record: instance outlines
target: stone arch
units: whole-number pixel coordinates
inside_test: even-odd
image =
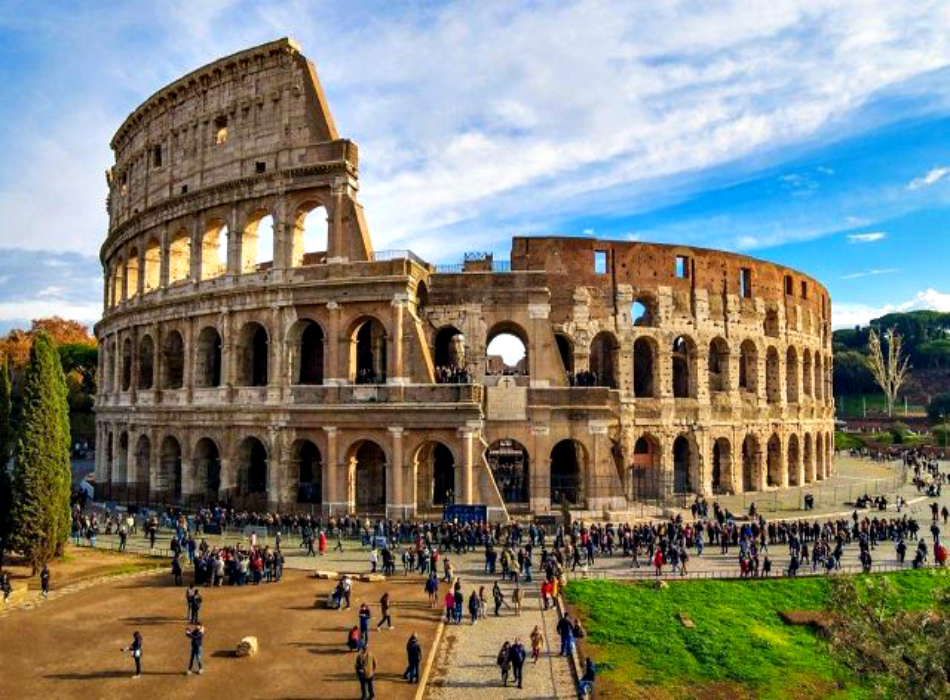
[[[799,372],[798,355],[794,346],[788,346],[786,354],[786,399],[788,404],[797,404],[799,400]]]
[[[550,488],[552,505],[560,504],[562,497],[569,505],[578,506],[584,504],[584,478],[587,468],[587,453],[582,443],[572,439],[565,439],[557,443],[551,451]]]
[[[222,339],[216,327],[212,326],[205,326],[197,336],[195,359],[195,386],[201,388],[210,388],[222,386]]]
[[[736,489],[731,444],[727,437],[719,437],[713,443],[711,485],[713,494],[727,494],[734,493]]]
[[[187,230],[181,227],[171,237],[168,247],[168,279],[170,285],[187,280],[191,273],[191,233]]]
[[[699,480],[699,459],[698,448],[692,435],[683,432],[675,438],[672,445],[673,477],[672,490],[674,494],[696,493]]]
[[[348,465],[348,481],[350,485],[350,502],[354,504],[356,512],[364,512],[377,513],[385,510],[387,493],[386,484],[386,470],[387,462],[386,453],[380,445],[371,439],[359,440],[350,447]]]
[[[241,264],[240,268],[242,273],[251,273],[271,267],[274,259],[275,227],[274,223],[275,219],[271,211],[266,208],[256,208],[248,215],[241,233]]]
[[[330,230],[327,209],[320,200],[310,199],[300,204],[295,210],[293,224],[291,263],[293,267],[325,263],[330,249],[329,234]]]
[[[236,453],[237,493],[239,506],[250,509],[261,509],[266,506],[267,494],[268,473],[270,468],[270,460],[268,448],[262,440],[254,435],[245,436],[239,444]]]
[[[574,347],[572,339],[566,333],[556,332],[555,337],[556,346],[560,357],[565,374],[574,374]]]
[[[321,504],[323,500],[323,467],[322,456],[318,447],[315,443],[309,440],[296,440],[291,449],[291,458],[290,473],[294,475],[297,485],[295,499],[298,504]]]
[[[129,391],[132,386],[133,350],[131,338],[126,337],[122,343],[121,383],[121,391]]]
[[[591,342],[589,363],[590,371],[594,373],[596,385],[615,389],[618,388],[619,365],[619,344],[614,334],[608,331],[600,331]]]
[[[803,380],[802,393],[807,397],[812,397],[813,395],[812,383],[813,377],[813,369],[810,349],[804,348],[802,360],[802,376]]]
[[[417,507],[427,509],[452,503],[456,500],[457,489],[455,480],[456,460],[452,450],[442,442],[429,440],[419,445],[415,452],[413,459],[414,472],[416,476]]]
[[[324,362],[326,338],[321,325],[314,320],[307,318],[301,318],[296,321],[290,329],[285,341],[289,352],[289,364],[292,384],[307,385],[322,385],[324,380]]]
[[[237,354],[238,365],[237,370],[237,384],[241,386],[258,387],[267,386],[269,382],[269,355],[270,345],[268,332],[264,325],[256,321],[251,321],[243,325],[238,335]]]
[[[112,306],[116,306],[125,300],[125,266],[123,258],[119,257],[115,262],[112,278]]]
[[[216,441],[209,437],[202,437],[197,441],[193,450],[193,464],[195,477],[194,482],[195,496],[199,496],[200,500],[209,505],[217,503],[222,481],[222,475],[221,452]]]
[[[139,274],[139,265],[138,252],[137,248],[133,247],[129,250],[126,262],[126,298],[130,299],[136,296],[138,292]]]
[[[161,244],[157,237],[149,238],[145,248],[143,276],[144,274],[144,292],[147,293],[157,290],[161,285]]]
[[[656,398],[658,383],[658,347],[656,342],[652,337],[642,336],[635,340],[633,348],[633,362],[634,396],[642,398]]]
[[[726,392],[731,389],[730,374],[730,349],[728,344],[720,335],[710,341],[708,361],[708,379],[710,392]]]
[[[762,457],[759,440],[754,434],[750,433],[745,436],[742,445],[742,488],[744,492],[758,491],[760,482],[759,476],[761,469],[761,461]]]
[[[812,435],[809,433],[805,433],[803,439],[803,479],[806,484],[811,483],[815,481],[815,469],[814,454],[812,444]]]
[[[158,469],[154,486],[154,490],[160,494],[160,498],[167,503],[176,504],[180,503],[182,495],[182,451],[180,442],[174,435],[166,435],[162,441]]]
[[[358,319],[352,324],[349,336],[350,340],[349,377],[351,382],[359,384],[385,384],[387,377],[388,346],[389,336],[383,323],[373,316],[365,316]]]
[[[777,308],[769,308],[766,312],[763,324],[763,329],[764,333],[767,337],[778,338],[780,334],[779,319],[779,314]]]
[[[200,258],[200,280],[212,279],[226,274],[228,267],[228,240],[229,232],[225,223],[219,219],[212,219],[207,222],[201,235]]]
[[[697,398],[697,350],[695,342],[687,335],[680,335],[672,342],[672,394],[674,398]]]
[[[816,351],[813,358],[814,366],[814,376],[813,387],[814,397],[816,402],[823,402],[823,394],[824,382],[822,374],[823,374],[823,367],[822,356],[820,352]]]
[[[801,454],[798,435],[793,432],[788,439],[787,453],[786,457],[787,465],[787,485],[792,486],[798,486],[802,485],[803,477]]]
[[[151,335],[146,334],[142,336],[139,341],[138,364],[138,389],[143,390],[149,390],[153,388],[154,382],[154,357],[155,353],[154,342]]]
[[[429,296],[428,287],[425,281],[419,280],[416,286],[415,299],[415,313],[420,319],[424,317],[429,301]]]
[[[114,486],[124,487],[128,481],[128,475],[129,435],[128,431],[124,430],[119,433],[118,441],[118,446],[115,452],[112,467],[112,476],[111,480]]]
[[[782,451],[781,440],[777,434],[773,433],[770,437],[767,443],[766,460],[766,484],[770,487],[779,487],[783,485],[782,471],[784,466],[782,462]]]
[[[630,308],[630,315],[631,325],[635,327],[657,327],[659,324],[659,306],[658,301],[654,295],[642,292],[635,296]]]
[[[460,330],[454,326],[449,325],[441,327],[436,333],[434,340],[434,361],[436,368],[453,369],[462,369],[466,367],[465,341],[464,336]]]
[[[134,460],[133,475],[130,481],[134,483],[136,488],[135,501],[142,500],[138,491],[138,487],[144,484],[147,489],[151,465],[151,441],[147,435],[143,434],[137,439]]]
[[[486,360],[487,374],[501,374],[525,376],[529,374],[529,355],[530,351],[527,333],[516,323],[512,321],[503,321],[495,324],[489,331],[486,337]]]
[[[758,390],[758,349],[752,340],[747,339],[740,344],[739,379],[738,383],[740,390],[753,394],[756,394]]]
[[[517,440],[505,438],[493,442],[486,448],[485,457],[493,476],[500,495],[506,504],[528,504],[530,495],[530,459],[528,450]]]
[[[175,329],[166,334],[163,346],[163,388],[173,390],[182,388],[184,383],[185,348],[183,338],[180,332]]]
[[[649,433],[644,433],[634,443],[632,462],[630,467],[628,497],[634,500],[656,499],[660,494],[661,443],[655,436]]]
[[[779,404],[781,401],[781,390],[780,375],[781,371],[779,354],[775,346],[768,346],[766,353],[766,397],[769,404]]]

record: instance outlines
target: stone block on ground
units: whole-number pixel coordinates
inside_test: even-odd
[[[358,581],[365,582],[384,582],[387,578],[381,574],[361,574],[356,577]]]
[[[341,575],[337,572],[333,571],[326,571],[318,570],[313,573],[312,577],[318,579],[331,580],[335,580],[339,579]]]
[[[258,653],[259,647],[257,638],[253,636],[249,636],[242,639],[237,646],[236,651],[236,657],[244,657],[253,656]]]

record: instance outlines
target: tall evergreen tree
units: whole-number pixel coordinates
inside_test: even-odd
[[[15,451],[13,475],[13,527],[12,548],[24,555],[36,570],[61,552],[68,538],[70,525],[70,497],[71,481],[69,421],[66,384],[58,353],[52,341],[44,332],[34,338],[23,384],[23,409]]]
[[[11,421],[12,417],[11,406],[11,388],[7,356],[0,359],[0,468],[5,468],[11,455],[14,437]]]

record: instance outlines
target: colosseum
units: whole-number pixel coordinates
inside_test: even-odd
[[[436,516],[445,503],[486,505],[491,519],[550,513],[566,506],[591,516],[612,517],[638,503],[679,506],[698,495],[759,492],[822,481],[833,471],[830,299],[821,284],[798,271],[748,257],[695,247],[561,237],[514,237],[508,260],[472,253],[455,265],[433,265],[408,250],[374,250],[358,194],[358,148],[338,134],[314,68],[291,39],[281,39],[217,60],[157,91],[125,120],[111,141],[116,163],[107,171],[109,232],[100,254],[105,278],[103,318],[95,329],[100,345],[96,485],[99,496],[122,502],[192,506],[222,502],[241,508],[337,514],[360,512],[398,518]]]

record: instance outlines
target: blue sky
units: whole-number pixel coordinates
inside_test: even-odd
[[[97,254],[106,231],[104,172],[111,162],[108,140],[127,114],[159,87],[211,59],[281,36],[294,35],[318,69],[339,130],[361,146],[361,198],[377,249],[408,247],[434,261],[455,261],[467,250],[492,250],[505,257],[511,236],[562,234],[691,244],[735,250],[796,267],[823,281],[831,291],[836,327],[859,324],[889,309],[933,308],[950,311],[950,283],[944,273],[950,240],[950,2],[613,2],[590,0],[569,3],[249,2],[7,2],[0,7],[0,140],[5,166],[0,172],[0,330],[50,312],[90,322],[99,318],[102,288]]]

